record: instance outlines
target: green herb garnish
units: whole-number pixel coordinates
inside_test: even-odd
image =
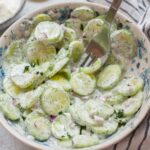
[[[82,131],[85,130],[86,130],[86,126],[81,126],[80,129],[80,134],[82,134]]]
[[[29,71],[29,67],[31,66],[25,66],[24,71],[24,73]]]
[[[84,27],[82,23],[80,26],[80,30],[83,31],[84,29]]]
[[[115,114],[116,118],[122,118],[124,115],[124,111],[121,109],[117,110],[115,110]]]

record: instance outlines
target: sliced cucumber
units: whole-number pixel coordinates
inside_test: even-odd
[[[35,90],[24,93],[20,95],[19,94],[18,100],[19,98],[19,103],[21,107],[21,108],[25,109],[29,109],[35,106],[35,104],[39,101],[41,94],[42,96],[43,88],[39,87]]]
[[[82,126],[86,126],[85,115],[87,115],[87,113],[84,109],[84,102],[80,101],[82,100],[77,99],[74,104],[70,106],[69,111],[74,121],[78,124]]]
[[[108,57],[108,58],[105,64],[106,65],[118,64],[122,63],[112,54],[112,51],[109,56]]]
[[[77,35],[76,34],[74,30],[68,27],[65,27],[64,25],[64,36],[62,40],[61,42],[60,40],[60,42],[56,44],[56,47],[60,49],[61,48],[63,47],[67,49],[69,48],[69,44],[73,41],[76,40]]]
[[[21,88],[26,88],[32,85],[35,79],[35,75],[28,72],[26,72],[24,71],[28,69],[25,68],[29,68],[30,64],[23,63],[15,66],[14,66],[11,72],[11,76],[10,74],[11,79],[15,84]]]
[[[69,49],[71,57],[75,63],[76,62],[80,59],[80,58],[84,52],[84,45],[82,41],[80,40],[76,41],[78,40],[71,42],[69,46]]]
[[[106,90],[110,89],[117,85],[118,81],[120,80],[121,74],[121,69],[119,65],[117,64],[113,64],[115,65],[109,65],[104,68],[105,69],[101,71],[98,76],[97,86],[101,89]]]
[[[54,44],[61,41],[63,37],[64,33],[64,31],[62,27],[63,26],[61,26],[58,24],[54,22],[44,21],[46,22],[42,22],[37,25],[35,29],[35,34],[34,32],[35,38],[39,41],[41,41],[45,43],[49,43]]]
[[[95,34],[99,32],[100,32],[101,29],[103,24],[104,24],[104,21],[101,19],[92,19],[92,21],[91,19],[85,27],[83,33],[83,37],[88,40],[90,41]]]
[[[124,78],[118,86],[117,89],[118,93],[119,93],[124,96],[130,96],[135,95],[138,91],[142,90],[143,86],[144,86],[144,82],[143,79],[137,76],[132,76],[134,77],[129,77],[125,79]]]
[[[71,83],[72,90],[76,93],[80,95],[84,95],[83,96],[91,94],[94,90],[96,85],[96,81],[94,76],[92,75],[86,74],[82,72],[74,72],[71,77],[70,83]]]
[[[86,21],[91,19],[95,17],[95,15],[94,11],[90,8],[86,6],[81,6],[83,7],[79,7],[73,10],[71,14],[71,15],[73,18],[77,18],[81,20]]]
[[[76,148],[80,148],[89,147],[95,145],[99,143],[99,140],[97,136],[95,135],[77,135],[72,139],[73,145],[73,147]]]
[[[71,67],[68,65],[66,66],[59,71],[59,74],[63,76],[67,79],[70,80],[71,76]]]
[[[111,42],[112,40],[111,48],[112,52],[116,58],[120,58],[121,57],[126,58],[130,58],[134,56],[135,55],[135,51],[136,47],[135,41],[131,32],[126,29],[120,29],[122,30],[117,30],[111,34]]]
[[[60,75],[56,75],[50,79],[55,82],[57,82],[61,87],[62,85],[63,89],[67,91],[71,89],[71,86],[68,80],[62,76]]]
[[[69,140],[70,138],[71,137],[79,134],[80,131],[78,126],[77,128],[77,125],[75,125],[71,118],[70,114],[69,113],[65,113],[65,114],[58,116],[54,121],[51,126],[51,130],[54,137],[60,140]]]
[[[28,133],[32,135],[36,140],[43,141],[47,140],[50,136],[51,134],[51,127],[50,127],[51,125],[49,120],[47,119],[46,118],[46,117],[40,114],[33,112],[32,113],[28,115],[25,121],[25,125]]]
[[[24,41],[23,40],[20,40],[12,42],[5,53],[5,57],[7,62],[10,63],[17,64],[21,63],[24,59],[24,55],[25,51],[23,47],[24,45]]]
[[[84,73],[91,74],[97,72],[101,67],[102,66],[101,59],[97,59],[92,65],[88,67],[84,67],[79,70],[83,71]]]
[[[69,57],[69,51],[64,48],[61,48],[58,53],[56,57],[56,61],[59,61],[64,58]]]
[[[127,98],[123,96],[116,92],[109,92],[104,95],[105,101],[107,103],[111,105],[115,105],[120,103],[124,101],[124,100]]]
[[[47,77],[47,73],[51,67],[53,65],[49,62],[45,62],[41,64],[36,66],[29,71],[32,75],[33,73],[35,77],[34,80],[34,81],[32,85],[32,88],[36,88],[38,86],[43,82],[44,82]]]
[[[46,14],[39,14],[37,15],[33,18],[32,25],[33,30],[40,22],[48,21],[51,21],[52,20],[50,16]]]
[[[22,92],[22,89],[18,87],[18,86],[13,83],[9,77],[5,77],[3,81],[3,83],[4,91],[11,96],[15,98]]]
[[[36,64],[37,62],[40,63],[48,61],[50,62],[54,62],[56,55],[56,50],[54,46],[50,45],[44,45],[42,42],[38,41],[31,41],[33,42],[28,42],[26,46],[26,51],[27,51],[26,53],[27,59],[30,63],[34,63]]]
[[[68,27],[64,27],[64,37],[65,43],[68,42],[70,43],[71,42],[75,40],[76,38],[76,32],[72,29]]]
[[[71,18],[65,21],[65,26],[70,28],[74,30],[76,32],[77,38],[80,38],[82,34],[83,31],[82,31],[81,27],[83,26],[83,22],[80,20],[75,18]]]
[[[19,110],[13,103],[13,99],[7,94],[1,94],[0,97],[0,108],[3,113],[5,117],[13,121],[19,120],[21,118],[21,114]]]
[[[51,71],[50,69],[47,73],[47,76],[50,78],[54,76],[56,74],[66,65],[69,60],[69,58],[67,57],[65,58],[63,58],[58,61],[57,60],[53,67]]]
[[[120,110],[124,111],[123,112],[123,116],[126,117],[134,115],[138,110],[141,106],[142,104],[143,97],[143,93],[141,92],[140,92],[135,95],[135,96],[128,99],[126,101],[119,105],[114,108],[119,111]]]
[[[91,129],[94,133],[102,136],[107,136],[112,134],[117,130],[118,126],[117,120],[116,122],[115,120],[111,118],[108,120],[106,120],[102,126],[93,126]]]
[[[41,101],[41,105],[44,111],[49,115],[56,115],[60,112],[63,112],[67,110],[70,104],[70,99],[67,93],[62,89],[61,88],[49,87],[49,88],[45,90],[42,96]]]
[[[93,110],[94,112],[94,113],[87,108],[87,103],[84,107],[84,103],[83,102],[78,100],[79,101],[77,101],[72,105],[71,105],[69,110],[72,116],[72,117],[76,123],[82,126],[87,126],[87,127],[101,124],[102,123],[104,119],[96,114],[95,112],[96,110],[95,111]],[[97,106],[96,106],[97,108],[99,107]],[[94,109],[96,108],[92,108]]]
[[[96,100],[90,100],[86,102],[85,107],[85,108],[90,115],[102,117],[102,118],[107,119],[112,115],[114,111],[113,107],[107,104],[100,102]]]
[[[32,86],[33,88],[37,86],[43,82],[45,80],[46,76],[51,64],[49,62],[45,62],[38,66],[36,66],[33,68],[29,65],[31,64],[23,63],[19,65],[14,66],[14,67],[11,72],[11,76],[10,74],[11,79],[15,84],[21,88],[23,88],[24,89]]]

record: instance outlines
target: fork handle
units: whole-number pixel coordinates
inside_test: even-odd
[[[107,22],[112,23],[113,20],[121,4],[121,2],[124,0],[113,0],[113,1],[109,10],[106,16],[106,21],[109,21]]]

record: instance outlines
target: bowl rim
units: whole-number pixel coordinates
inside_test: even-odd
[[[11,15],[8,19],[0,23],[0,27],[1,26],[5,24],[15,18],[15,16],[19,14],[24,6],[26,2],[26,0],[20,0],[21,2],[20,6],[18,8],[15,13]]]
[[[11,31],[11,28],[14,28],[14,26],[19,24],[20,23],[26,18],[33,16],[37,13],[41,12],[44,10],[56,8],[61,8],[61,6],[63,7],[67,5],[78,5],[76,6],[84,5],[93,7],[107,10],[109,8],[106,6],[98,3],[84,2],[75,1],[73,2],[56,2],[43,7],[32,12],[27,14],[19,19],[14,23],[4,32],[0,38],[0,42],[5,35]],[[148,112],[150,107],[150,102],[144,112],[140,113],[139,117],[136,120],[136,124],[131,128],[127,127],[126,131],[127,132],[123,131],[123,135],[120,137],[114,138],[110,140],[112,141],[101,143],[100,144],[90,147],[80,149],[82,150],[98,150],[106,148],[117,143],[123,139],[137,128],[137,127],[142,121],[145,117]],[[6,119],[1,119],[0,117],[0,122],[5,129],[10,132],[13,136],[27,145],[28,145],[34,148],[44,150],[50,150],[51,148],[57,150],[70,150],[67,148],[65,148],[56,146],[48,147],[34,142],[26,138],[10,126],[6,121]],[[144,36],[144,38],[148,44],[149,48],[150,46],[150,42],[149,44],[148,39],[146,36],[142,31],[139,26],[135,24],[132,20],[120,12],[118,12],[117,15],[119,18],[123,18],[123,20],[127,20],[131,22],[132,22],[132,26],[136,28],[140,33],[143,38]],[[75,150],[76,149],[71,148],[70,149]],[[78,150],[80,150],[79,148]]]

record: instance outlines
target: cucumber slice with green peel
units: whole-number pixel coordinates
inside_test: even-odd
[[[111,118],[107,120],[106,120],[102,126],[95,126],[91,127],[91,130],[96,134],[103,136],[107,136],[112,134],[117,130],[118,126],[117,120],[116,122],[115,120]]]
[[[35,88],[44,82],[45,82],[45,80],[47,77],[47,73],[50,69],[52,65],[50,62],[45,62],[43,63],[32,68],[31,67],[30,73],[35,75],[34,82],[33,80],[32,88]]]
[[[47,76],[50,78],[54,76],[56,74],[66,65],[69,60],[69,58],[67,57],[65,58],[60,59],[60,61],[56,61],[56,62],[52,68],[52,69],[47,72]]]
[[[21,108],[25,109],[29,109],[35,106],[35,104],[39,101],[40,97],[41,96],[44,89],[40,87],[39,86],[36,90],[30,91],[19,95],[18,100],[19,98],[19,103],[21,107]]]
[[[64,31],[62,27],[63,26],[61,26],[58,24],[54,22],[44,21],[46,22],[42,22],[40,23],[36,26],[34,34],[36,39],[39,41],[41,41],[45,43],[49,43],[54,44],[61,41],[63,39]]]
[[[11,79],[9,77],[5,77],[3,81],[3,83],[4,91],[12,97],[16,98],[23,90],[13,83]]]
[[[28,69],[25,68],[29,68],[30,64],[24,63],[14,66],[11,72],[10,77],[13,82],[18,86],[21,88],[26,88],[32,85],[33,85],[33,83],[35,79],[35,75],[28,72],[24,72]]]
[[[13,103],[13,99],[7,94],[1,94],[0,97],[0,108],[6,118],[13,121],[19,120],[21,118],[21,114],[19,110]]]
[[[49,15],[45,14],[40,14],[36,15],[33,19],[32,24],[32,29],[34,29],[40,22],[51,21],[52,19]]]
[[[33,136],[36,140],[40,141],[44,141],[48,140],[49,136],[50,138],[51,132],[51,125],[49,120],[44,116],[40,114],[33,112],[32,113],[28,115],[25,121],[25,126],[27,130],[27,132]]]
[[[97,72],[101,67],[102,66],[101,59],[97,59],[92,65],[88,67],[84,67],[80,68],[80,71],[83,71],[84,73],[91,74]]]
[[[120,103],[124,101],[124,100],[127,98],[122,95],[116,92],[109,92],[104,95],[105,102],[111,105],[115,105]]]
[[[95,116],[93,112],[92,113],[89,111],[90,110],[85,107],[87,106],[86,103],[84,107],[84,103],[79,101],[76,101],[72,106],[71,104],[69,111],[74,121],[78,124],[82,126],[87,126],[87,127],[101,124],[102,123],[104,119],[103,118],[98,116],[97,114],[97,117],[95,112]],[[97,120],[100,119],[102,120]]]
[[[24,63],[14,66],[11,72],[10,77],[13,82],[18,86],[23,89],[27,88],[32,86],[33,88],[37,86],[43,82],[45,80],[46,76],[47,73],[49,69],[51,64],[49,62],[45,62],[38,66],[35,66],[33,69],[28,63]]]
[[[99,73],[97,83],[98,88],[105,90],[107,90],[113,88],[115,86],[116,86],[120,79],[121,75],[121,67],[117,64],[113,64],[115,65],[109,65],[107,66]]]
[[[76,34],[77,37],[75,38],[80,38],[82,35],[83,30],[84,29],[80,28],[84,26],[82,21],[78,19],[74,18],[69,18],[71,19],[66,20],[64,24],[65,26],[70,28],[74,30]]]
[[[56,59],[56,61],[61,61],[59,60],[67,57],[69,57],[69,51],[64,48],[61,48],[57,54]]]
[[[92,19],[92,21],[91,19],[85,27],[83,33],[83,37],[88,40],[90,41],[94,35],[98,33],[98,31],[99,33],[101,29],[103,24],[104,24],[104,21],[101,19]]]
[[[47,61],[52,62],[54,62],[56,55],[56,50],[54,46],[50,45],[46,45],[39,41],[31,41],[33,42],[28,42],[26,45],[26,52],[27,60],[31,63],[42,63]]]
[[[96,82],[95,76],[83,73],[84,72],[74,72],[71,77],[70,81],[72,89],[74,92],[80,95],[85,96],[90,94],[95,90]]]
[[[60,42],[56,44],[56,47],[60,49],[61,48],[63,47],[67,49],[69,48],[69,44],[73,41],[76,40],[77,36],[75,31],[72,29],[68,27],[65,27],[64,25],[64,36],[62,40],[61,42],[60,40]]]
[[[83,21],[87,21],[95,17],[95,15],[94,11],[90,8],[86,6],[81,6],[83,7],[79,7],[73,10],[71,14],[71,15],[73,18],[77,18]]]
[[[111,48],[112,52],[117,59],[118,57],[118,59],[123,57],[124,58],[130,58],[134,56],[135,56],[135,52],[136,46],[135,41],[131,32],[126,29],[119,29],[121,30],[117,30],[111,34],[111,42],[112,40]]]
[[[139,91],[143,89],[144,83],[143,79],[137,76],[132,76],[134,77],[129,77],[125,79],[124,78],[118,86],[117,89],[118,93],[124,96],[132,96],[134,95]]]
[[[85,117],[85,112],[87,115],[87,113],[84,109],[84,102],[78,99],[77,99],[74,104],[69,107],[69,111],[74,121],[78,124],[82,126],[86,126]]]
[[[122,63],[112,54],[112,51],[109,56],[108,57],[108,58],[105,64],[106,65],[118,64]]]
[[[65,78],[63,76],[59,75],[56,75],[52,77],[51,80],[58,83],[59,85],[63,87],[64,90],[69,91],[71,88],[70,82]]]
[[[70,99],[68,94],[62,89],[55,87],[57,88],[53,87],[49,87],[49,88],[45,90],[41,98],[41,105],[43,110],[49,115],[56,115],[60,112],[63,112],[67,110],[70,104]]]
[[[71,67],[68,65],[66,66],[59,71],[59,74],[63,76],[67,79],[70,80],[71,76]]]
[[[69,113],[65,113],[65,114],[58,116],[54,121],[51,126],[52,135],[56,138],[60,140],[68,140],[72,137],[79,134],[80,130],[78,126],[73,122],[71,117]]]
[[[128,99],[121,104],[116,106],[115,105],[115,110],[119,111],[120,109],[123,113],[123,116],[126,117],[134,115],[139,109],[141,107],[143,99],[143,94],[140,90],[140,92],[135,95],[135,96]]]
[[[65,42],[71,42],[75,40],[76,38],[76,32],[72,29],[68,27],[65,27],[64,25],[64,38]]]
[[[71,59],[75,62],[77,62],[80,58],[84,52],[84,45],[82,41],[81,40],[77,40],[72,42],[71,42],[69,46],[70,56],[71,54]]]
[[[108,104],[103,103],[98,101],[99,100],[90,100],[86,102],[85,107],[85,108],[90,115],[95,116],[95,115],[102,118],[107,119],[112,115],[114,111],[113,107]]]
[[[83,148],[93,146],[99,143],[99,141],[98,136],[94,135],[75,135],[77,136],[73,137],[72,141],[74,149],[75,148]]]
[[[5,53],[6,62],[16,64],[22,63],[20,62],[24,61],[24,55],[25,51],[24,46],[24,40],[19,40],[12,42],[8,48]]]

